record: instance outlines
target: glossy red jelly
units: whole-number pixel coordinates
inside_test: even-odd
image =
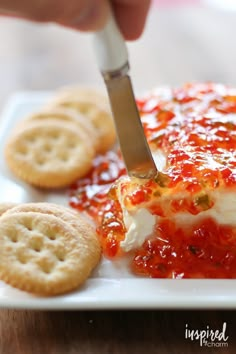
[[[217,220],[207,216],[192,222],[191,227],[177,225],[173,220],[173,214],[183,212],[195,215],[214,207],[214,202],[205,190],[217,191],[224,190],[236,193],[236,90],[209,83],[211,84],[188,84],[181,88],[159,92],[154,92],[137,102],[146,136],[153,150],[160,149],[166,157],[166,169],[152,181],[148,181],[132,193],[128,193],[125,203],[127,207],[131,205],[137,207],[156,198],[156,203],[151,204],[149,211],[159,218],[153,233],[140,248],[134,251],[131,269],[138,275],[163,278],[236,278],[236,228],[229,225],[220,225]],[[70,205],[79,210],[85,210],[97,223],[98,232],[105,256],[112,258],[123,255],[119,242],[124,239],[126,231],[121,208],[116,193],[115,181],[121,176],[125,174],[125,169],[119,154],[114,152],[109,152],[105,155],[97,157],[90,173],[71,187],[70,194]],[[177,193],[184,193],[182,198],[175,198],[166,206],[163,201],[166,191],[171,192],[173,196]]]

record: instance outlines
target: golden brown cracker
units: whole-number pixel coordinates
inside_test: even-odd
[[[8,141],[5,150],[6,163],[14,174],[23,180],[35,186],[43,188],[61,188],[67,186],[79,178],[83,176],[90,170],[95,152],[89,141],[86,138],[73,124],[51,120],[45,121],[37,121],[14,133]]]
[[[46,120],[51,119],[49,120],[54,120],[62,122],[73,123],[77,126],[79,130],[85,133],[86,137],[94,147],[96,151],[99,143],[98,135],[93,126],[92,123],[81,114],[72,109],[61,107],[52,107],[51,109],[47,109],[41,110],[28,116],[20,121],[20,125],[24,128],[27,123],[27,125],[32,122]]]
[[[6,213],[6,215],[24,212],[33,212],[45,214],[53,215],[59,218],[73,227],[80,236],[85,238],[88,241],[90,249],[91,263],[92,264],[96,265],[101,255],[101,247],[95,229],[91,224],[84,216],[77,212],[67,207],[60,205],[52,203],[42,202],[44,203],[28,203],[20,204],[10,209]]]
[[[79,97],[85,101],[87,101],[89,97],[93,100],[94,103],[102,105],[106,107],[109,107],[109,101],[106,93],[101,91],[99,88],[92,87],[86,86],[81,86],[75,85],[73,86],[69,86],[60,88],[56,93],[56,96],[51,100],[63,100],[68,98],[77,100],[76,99]]]
[[[5,212],[14,207],[18,204],[14,203],[8,202],[3,202],[1,203],[0,204],[0,216],[4,214]]]
[[[53,215],[49,215],[35,212],[20,212],[1,216],[0,228],[0,278],[7,283],[20,289],[42,295],[55,295],[64,293],[75,289],[85,282],[95,265],[91,261],[90,251],[91,249],[88,240],[74,228],[61,219]]]
[[[85,89],[78,89],[75,91],[69,90],[60,92],[52,101],[49,105],[49,107],[65,107],[76,110],[76,111],[85,115],[89,119],[97,133],[99,138],[99,146],[97,150],[98,152],[102,153],[106,151],[114,145],[116,137],[113,119],[107,102],[104,97],[99,93],[93,90]]]

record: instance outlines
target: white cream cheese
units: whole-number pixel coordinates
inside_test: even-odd
[[[210,217],[216,220],[219,224],[236,226],[236,194],[232,192],[231,193],[222,191],[212,193],[210,197],[214,196],[215,204],[211,209],[201,212],[197,216],[186,212],[177,213],[172,215],[173,220],[179,225],[188,226],[206,217]],[[145,207],[128,212],[121,203],[124,221],[127,231],[124,241],[121,242],[121,247],[126,253],[141,246],[146,239],[153,233],[155,225],[160,217],[152,215]]]
[[[164,169],[166,166],[166,157],[162,151],[161,149],[156,149],[156,150],[152,152],[152,156],[156,165],[156,166],[159,172],[160,171],[164,171]]]
[[[125,252],[129,252],[130,250],[135,249],[141,246],[147,237],[150,236],[153,231],[154,227],[156,223],[156,216],[152,215],[146,208],[141,208],[131,214],[127,212],[127,211],[123,209],[123,213],[124,221],[127,231],[125,238],[126,239],[120,243],[121,247]]]
[[[220,192],[215,192],[210,195],[211,199],[214,196],[215,203],[213,207],[196,215],[193,215],[189,213],[183,212],[185,213],[178,213],[174,215],[175,222],[179,225],[189,225],[196,222],[201,219],[208,217],[212,218],[217,221],[221,225],[227,225],[236,226],[236,195],[233,191],[232,193],[222,191]]]

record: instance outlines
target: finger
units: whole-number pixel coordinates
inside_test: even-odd
[[[83,31],[95,31],[102,28],[105,24],[109,13],[109,4],[108,0],[39,0],[25,0],[17,1],[1,0],[1,13],[14,17],[19,17],[38,22],[52,22],[57,23]]]
[[[61,21],[60,19],[55,22],[77,29],[81,31],[96,31],[104,27],[106,22],[109,15],[110,9],[108,0],[84,0],[80,2],[80,11],[74,12],[69,16],[65,16]]]
[[[148,12],[150,5],[150,0],[113,0],[112,2],[116,18],[121,31],[127,40],[134,40],[140,37],[143,31],[145,24]]]

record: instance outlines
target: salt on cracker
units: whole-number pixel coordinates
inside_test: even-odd
[[[94,266],[91,262],[89,242],[85,236],[79,233],[70,225],[61,219],[53,215],[49,215],[35,212],[20,212],[1,216],[0,221],[0,278],[7,283],[22,290],[32,292],[37,294],[50,296],[64,293],[77,288],[84,283],[90,274]]]
[[[65,122],[60,122],[53,120],[47,120],[43,121],[36,121],[15,132],[6,143],[5,154],[7,164],[14,174],[23,180],[35,186],[45,188],[61,188],[67,186],[73,182],[78,178],[82,177],[90,170],[95,152],[93,147],[83,134],[72,124]]]

